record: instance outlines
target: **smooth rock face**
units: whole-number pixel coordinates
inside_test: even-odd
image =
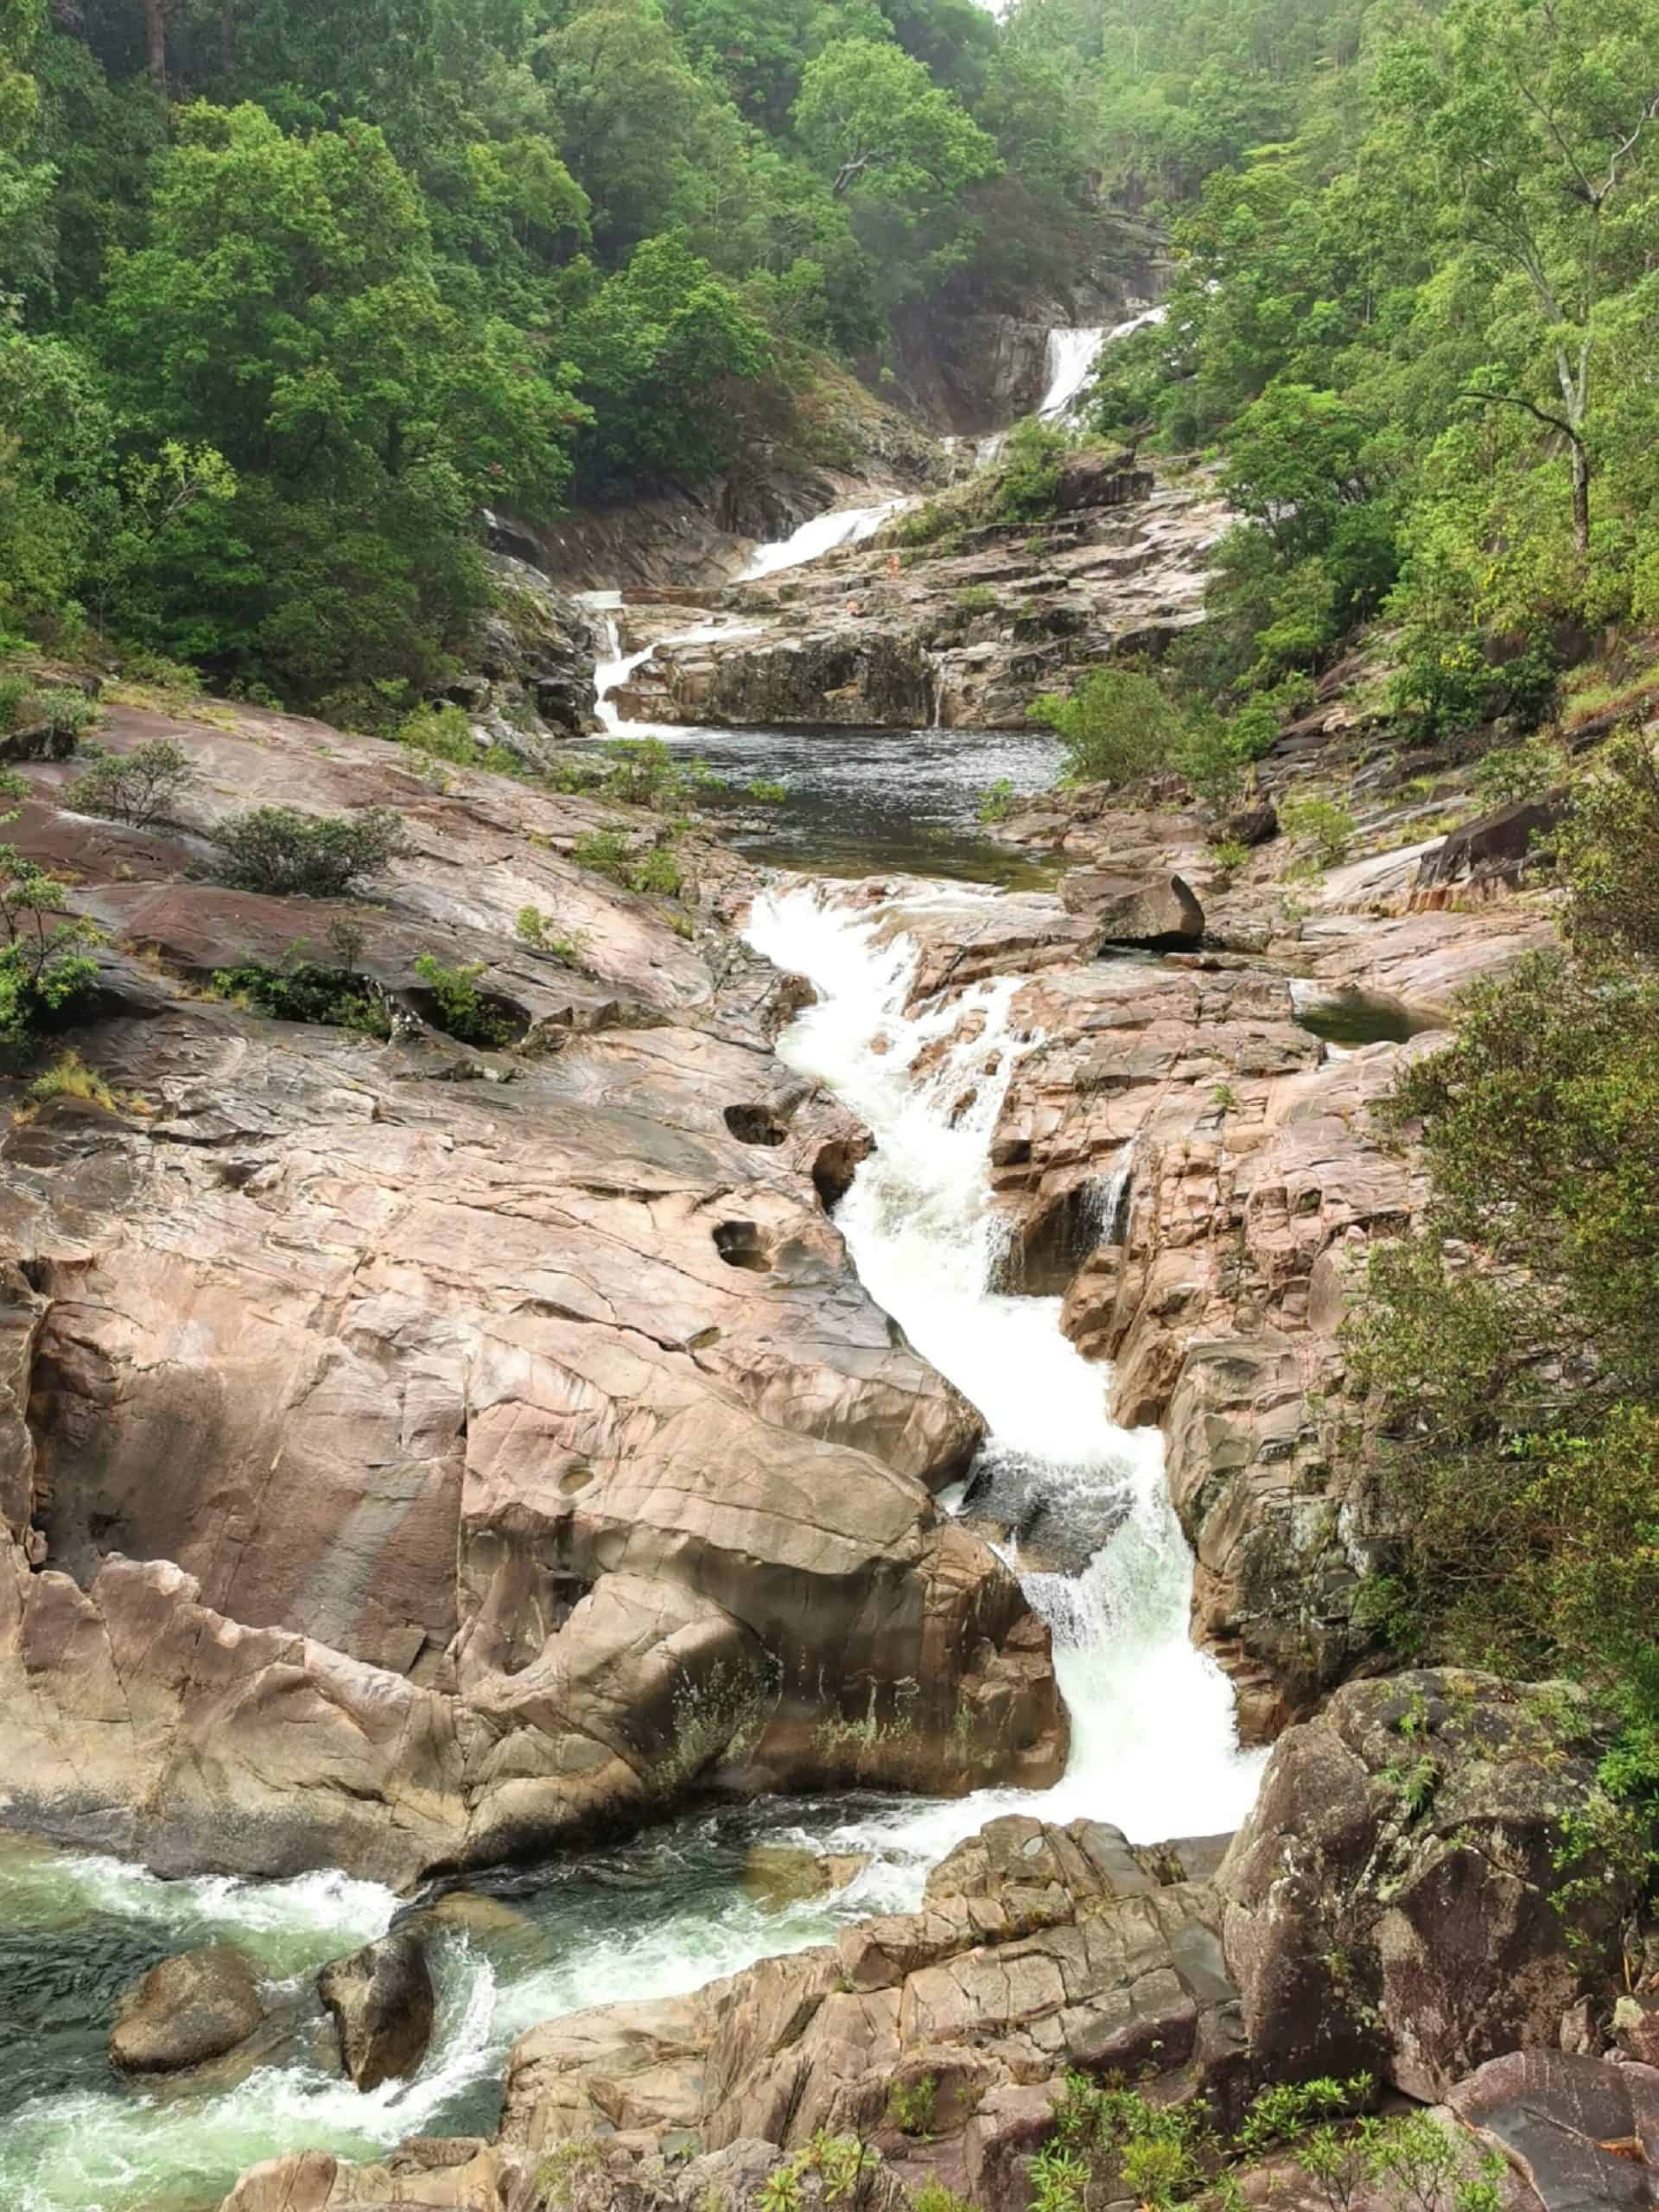
[[[1518,2047],[1558,2044],[1563,2013],[1611,1971],[1637,1886],[1634,1871],[1578,1842],[1605,1739],[1593,1711],[1560,1684],[1533,1688],[1445,1669],[1347,1685],[1314,1720],[1288,1731],[1273,1752],[1257,1801],[1217,1878],[1225,1900],[1224,1949],[1256,2059],[1271,2073],[1377,2071],[1410,2095],[1433,2102],[1478,2065]]]
[[[413,2073],[429,2044],[435,2013],[435,1993],[424,1949],[416,1935],[401,1929],[324,1968],[318,1976],[317,1991],[334,2022],[342,2063],[359,2090],[371,2091],[388,2080]]]
[[[178,1955],[159,1963],[124,1996],[110,2040],[111,2061],[120,2071],[138,2074],[174,2072],[221,2056],[253,2034],[264,2017],[255,1966],[245,1955],[230,1946],[210,1946]]]
[[[206,1867],[267,1876],[339,1864],[398,1885],[667,1808],[704,1777],[741,1790],[854,1784],[946,1790],[1056,1777],[1066,1744],[1045,1630],[1005,1567],[931,1499],[972,1453],[979,1421],[861,1292],[822,1195],[867,1140],[850,1116],[774,1058],[776,976],[721,936],[575,866],[574,841],[594,826],[650,836],[639,817],[461,770],[441,797],[409,772],[403,749],[256,709],[215,709],[212,724],[117,709],[105,734],[114,747],[171,734],[198,765],[181,826],[141,832],[64,813],[54,802],[67,771],[42,764],[16,836],[109,931],[103,1013],[70,1040],[132,1106],[121,1112],[61,1101],[7,1130],[0,1155],[0,1432],[14,1443],[0,1484],[0,1757],[13,1824],[186,1873]],[[537,1042],[513,1058],[460,1045],[412,1018],[391,1044],[259,1017],[200,994],[213,970],[325,941],[340,906],[260,897],[206,880],[212,827],[251,802],[396,805],[407,847],[360,906],[361,966],[399,1001],[421,954],[485,960],[480,987],[522,1008]],[[528,905],[581,940],[577,964],[527,946],[514,925]],[[709,901],[741,893],[709,855]]]
[[[1527,2187],[1540,2212],[1590,2212],[1590,2208],[1649,2208],[1659,2204],[1659,2073],[1649,2066],[1529,2048],[1493,2059],[1448,2093],[1446,2104],[1481,2144],[1497,2151]]]

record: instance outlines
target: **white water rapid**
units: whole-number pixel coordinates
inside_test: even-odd
[[[1047,385],[1037,413],[1043,421],[1065,423],[1074,415],[1106,347],[1165,319],[1167,310],[1160,306],[1146,308],[1111,327],[1057,327],[1050,331],[1048,344]]]
[[[886,918],[836,905],[809,885],[756,900],[749,940],[784,970],[806,975],[821,996],[779,1042],[782,1058],[836,1092],[868,1123],[877,1142],[836,1215],[866,1287],[921,1351],[969,1397],[988,1421],[988,1446],[1039,1466],[1046,1492],[1063,1515],[1068,1496],[1098,1506],[1103,1492],[1120,1500],[1124,1516],[1082,1574],[1024,1573],[1027,1596],[1054,1631],[1058,1671],[1073,1720],[1073,1750],[1065,1780],[1049,1794],[995,1792],[879,1818],[868,1836],[935,1857],[997,1812],[1018,1807],[1058,1821],[1085,1815],[1121,1826],[1135,1841],[1218,1832],[1237,1825],[1252,1800],[1262,1759],[1237,1748],[1230,1685],[1187,1632],[1192,1561],[1163,1484],[1161,1439],[1156,1431],[1124,1432],[1106,1416],[1107,1373],[1084,1359],[1059,1329],[1059,1299],[998,1295],[989,1289],[999,1233],[988,1183],[988,1142],[1015,1061],[1030,1045],[1009,1024],[1018,981],[1006,978],[906,1014],[917,946],[902,936],[883,944]],[[970,1042],[951,1041],[925,1080],[908,1071],[921,1048],[953,1039],[968,1014],[983,1020]],[[962,901],[961,886],[905,902]]]
[[[867,507],[836,509],[823,512],[801,524],[788,538],[757,547],[738,582],[757,581],[818,559],[840,548],[863,541],[907,503],[902,497],[898,496]]]

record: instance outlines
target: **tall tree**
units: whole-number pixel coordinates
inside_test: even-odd
[[[1621,276],[1618,222],[1643,179],[1650,189],[1656,118],[1659,117],[1659,6],[1652,0],[1458,0],[1435,29],[1398,48],[1381,73],[1382,98],[1397,122],[1428,147],[1444,182],[1440,227],[1454,249],[1519,282],[1530,310],[1528,355],[1466,387],[1468,398],[1523,410],[1563,438],[1569,452],[1574,543],[1581,555],[1590,548],[1597,308]]]

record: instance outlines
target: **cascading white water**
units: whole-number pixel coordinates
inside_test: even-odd
[[[1084,1360],[1059,1329],[1059,1300],[1001,1295],[989,1289],[1000,1230],[988,1185],[988,1143],[1016,1059],[1029,1046],[1010,1027],[1018,981],[1007,978],[906,1013],[918,951],[881,917],[834,904],[809,886],[757,899],[748,938],[782,969],[807,976],[821,996],[779,1042],[780,1056],[847,1100],[877,1140],[836,1215],[866,1288],[986,1416],[989,1445],[1041,1465],[1047,1490],[1063,1513],[1066,1495],[1119,1497],[1124,1516],[1080,1577],[1037,1572],[1022,1576],[1029,1599],[1054,1630],[1058,1673],[1073,1719],[1073,1753],[1063,1783],[1040,1796],[1000,1791],[880,1819],[879,1836],[933,1857],[997,1812],[1016,1805],[1058,1820],[1084,1815],[1116,1823],[1138,1841],[1232,1827],[1250,1804],[1262,1759],[1237,1749],[1230,1687],[1187,1633],[1192,1562],[1163,1483],[1161,1439],[1156,1431],[1124,1432],[1107,1418],[1105,1370]],[[938,1066],[919,1080],[909,1070],[923,1047],[944,1046]]]
[[[1049,334],[1046,391],[1037,411],[1045,421],[1062,420],[1068,415],[1093,371],[1108,334],[1104,327],[1055,327]]]
[[[753,582],[812,562],[839,548],[862,542],[908,503],[898,496],[868,507],[830,510],[802,524],[787,539],[758,546],[739,582]]]

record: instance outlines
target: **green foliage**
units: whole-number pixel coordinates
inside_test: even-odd
[[[1032,703],[1032,717],[1058,733],[1064,746],[1064,779],[1068,783],[1103,782],[1118,785],[1133,783],[1164,764],[1173,751],[1182,728],[1181,716],[1153,675],[1129,668],[1103,667],[1089,671],[1069,698],[1045,694]]]
[[[430,954],[422,954],[415,963],[416,970],[432,999],[435,1024],[461,1042],[486,1048],[503,1046],[518,1040],[523,1026],[491,1001],[477,987],[485,968],[482,961],[448,967]]]
[[[186,750],[172,740],[147,741],[127,753],[99,753],[64,794],[65,804],[77,811],[101,816],[141,828],[167,818],[194,779],[195,772]]]
[[[1030,416],[1015,426],[1006,442],[998,470],[991,519],[1001,524],[1039,521],[1052,517],[1064,459],[1072,444],[1069,434],[1057,426]]]
[[[684,885],[684,875],[680,863],[670,845],[660,844],[652,847],[633,869],[629,879],[633,888],[639,892],[671,898],[678,895]]]
[[[802,2202],[801,2180],[807,2172],[816,2172],[821,2178],[823,2202],[827,2205],[855,2204],[863,2190],[866,2177],[876,2162],[876,2152],[853,2136],[835,2135],[822,2127],[815,2132],[806,2145],[773,2168],[758,2193],[764,2212],[798,2212]]]
[[[1014,809],[1017,802],[1012,779],[1001,778],[995,780],[981,796],[976,809],[976,817],[982,823],[991,824],[1005,819]]]
[[[989,177],[999,165],[995,146],[950,93],[933,82],[926,67],[891,41],[856,36],[834,41],[807,67],[793,112],[794,125],[804,148],[830,183],[833,194],[901,209],[912,221],[954,199],[966,185]]]
[[[79,1053],[70,1049],[60,1056],[52,1067],[29,1084],[29,1098],[36,1106],[60,1097],[72,1097],[112,1112],[119,1109],[119,1099],[100,1072],[86,1065]]]
[[[283,968],[252,961],[213,974],[213,994],[244,1007],[283,1020],[335,1027],[384,1039],[391,1034],[391,1008],[380,989],[350,967],[326,965],[300,957],[302,949],[296,946]]]
[[[594,830],[580,834],[574,843],[573,857],[577,866],[620,883],[626,882],[629,872],[631,847],[626,834],[620,830]]]
[[[1310,791],[1290,792],[1280,804],[1278,810],[1281,832],[1301,849],[1292,872],[1312,874],[1338,867],[1346,859],[1357,828],[1353,815],[1343,803]]]
[[[559,934],[548,916],[532,905],[519,909],[515,919],[515,933],[519,940],[535,950],[546,953],[569,966],[579,966],[585,949],[585,939],[579,931]]]
[[[403,720],[393,733],[397,741],[429,756],[460,766],[475,766],[481,750],[465,711],[453,703],[422,706]]]
[[[954,603],[958,610],[970,616],[995,611],[999,604],[998,594],[990,587],[984,585],[969,585],[960,588],[954,594]]]
[[[10,845],[0,845],[0,1052],[13,1057],[27,1050],[54,1020],[75,1010],[89,998],[98,974],[94,950],[103,935],[88,919],[65,915],[67,887]],[[0,777],[0,798],[17,798],[28,790],[20,779],[9,772]],[[0,824],[16,819],[16,809],[0,817]]]
[[[787,786],[780,781],[761,778],[756,778],[750,780],[746,788],[747,796],[759,804],[777,805],[785,804],[789,796]]]
[[[935,2075],[926,2075],[906,2082],[895,2082],[889,2086],[886,2112],[888,2125],[910,2136],[926,2136],[931,2131],[938,2085]]]
[[[395,810],[374,806],[348,816],[309,815],[288,806],[266,806],[235,817],[217,835],[229,880],[248,889],[274,895],[301,895],[322,899],[350,896],[366,880],[380,873],[402,848],[402,835]]]
[[[635,805],[659,812],[679,812],[712,778],[706,764],[698,758],[683,754],[658,737],[613,739],[607,744],[602,757],[603,767],[598,787],[603,797],[618,804]]]
[[[1391,2212],[1497,2212],[1502,2161],[1487,2159],[1471,2179],[1461,2140],[1422,2112],[1376,2117],[1366,2113],[1376,2092],[1368,2075],[1271,2085],[1255,2096],[1240,2125],[1228,2133],[1213,2127],[1205,2100],[1157,2104],[1136,2092],[1071,2074],[1054,2109],[1055,2133],[1032,2164],[1033,2203],[1049,2212],[1085,2212],[1090,2203],[1129,2197],[1147,2212],[1165,2212],[1196,2202],[1224,2212],[1246,2202],[1234,2175],[1271,2152],[1289,2151],[1298,2169],[1332,2212],[1345,2212],[1363,2195]]]
[[[1373,1250],[1367,1306],[1351,1328],[1356,1376],[1380,1429],[1373,1462],[1386,1525],[1398,1532],[1370,1610],[1396,1648],[1475,1655],[1522,1674],[1578,1673],[1609,1688],[1627,1714],[1632,1745],[1649,1738],[1659,1715],[1659,1652],[1651,1637],[1659,1516],[1659,783],[1644,740],[1612,747],[1602,773],[1580,788],[1559,843],[1571,954],[1540,956],[1469,992],[1456,1041],[1407,1070],[1389,1109],[1395,1122],[1421,1123],[1435,1198],[1423,1236]]]
[[[1470,779],[1477,795],[1489,807],[1541,798],[1565,779],[1565,761],[1558,746],[1535,739],[1490,750],[1476,762]]]

